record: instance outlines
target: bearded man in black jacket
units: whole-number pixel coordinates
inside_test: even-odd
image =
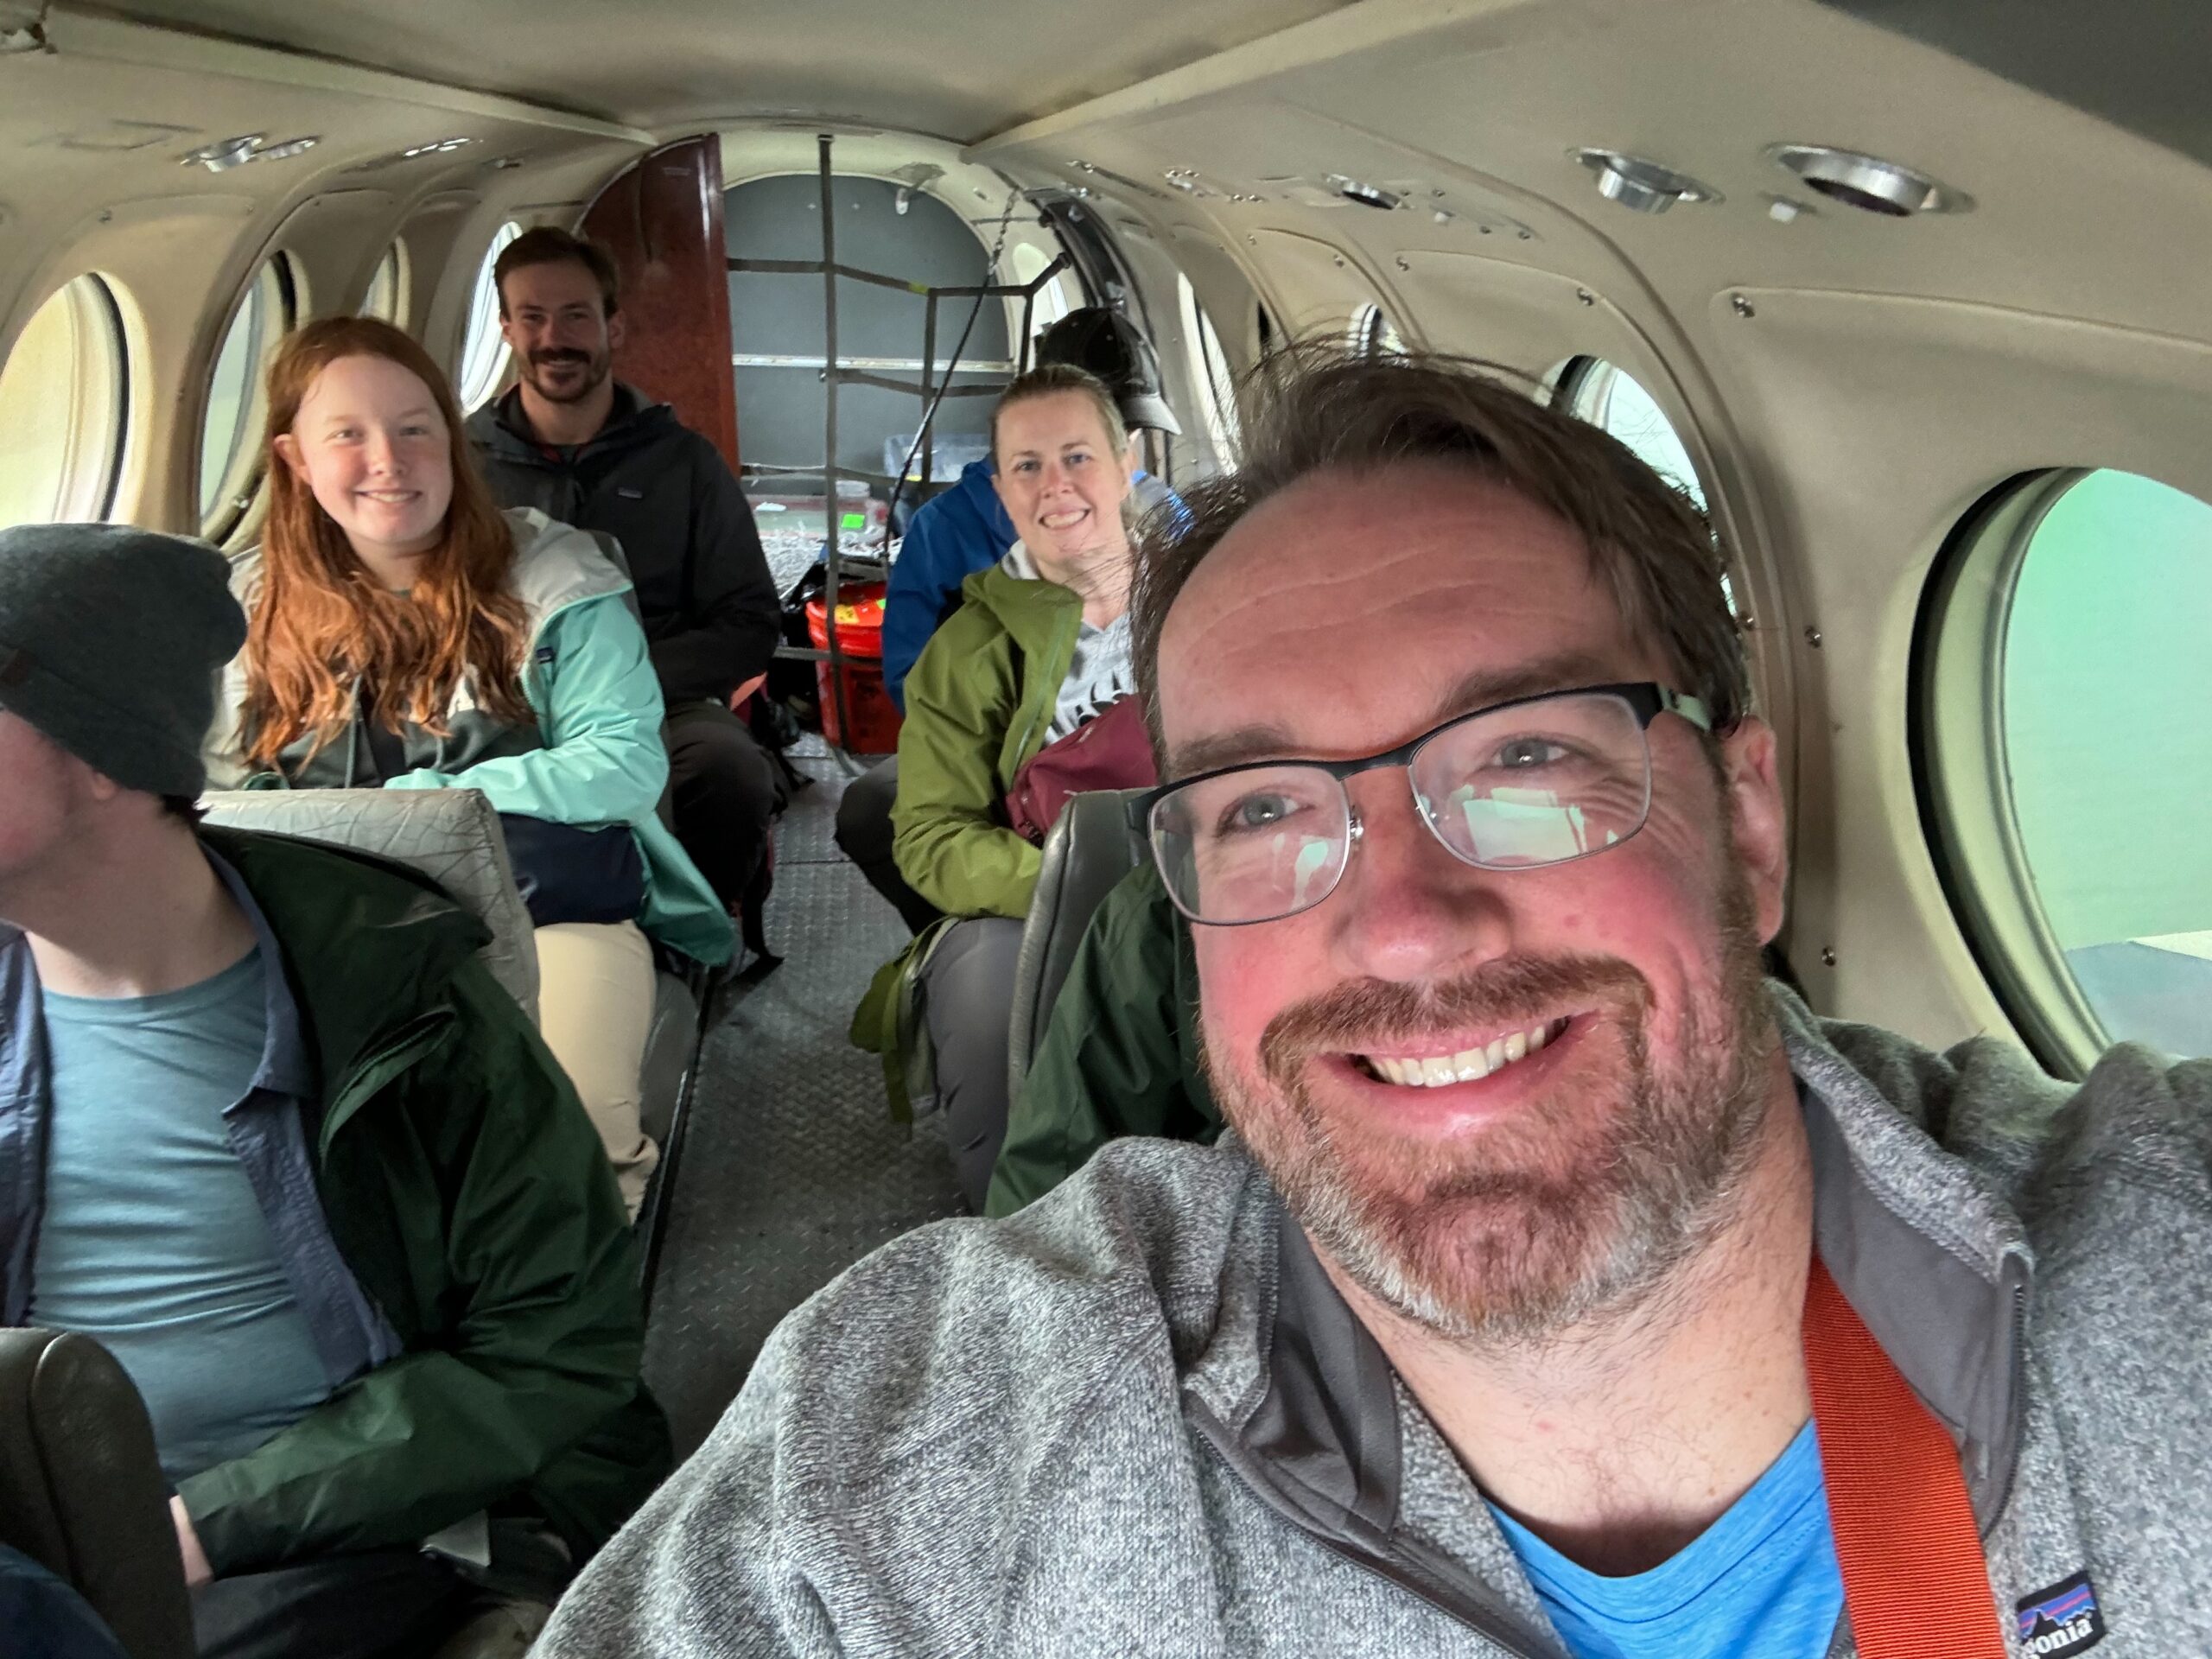
[[[534,506],[556,519],[614,538],[627,567],[667,709],[676,834],[725,904],[738,905],[764,875],[769,821],[785,802],[779,768],[728,706],[734,691],[766,670],[779,638],[780,607],[747,499],[713,443],[612,376],[612,356],[624,338],[615,264],[602,247],[555,227],[528,231],[504,250],[494,267],[503,332],[518,365],[518,385],[471,417],[467,429],[488,483],[503,506]]]

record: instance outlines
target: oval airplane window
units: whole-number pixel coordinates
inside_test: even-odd
[[[507,220],[494,235],[478,272],[473,290],[455,388],[465,412],[472,412],[486,402],[498,389],[508,366],[510,352],[499,326],[499,298],[494,276],[496,263],[501,252],[523,232],[520,225]]]
[[[240,299],[226,328],[211,372],[200,454],[198,505],[203,537],[220,544],[238,531],[253,509],[262,480],[262,429],[265,416],[264,372],[270,356],[297,319],[297,290],[289,262],[280,253],[266,261]]]
[[[126,423],[126,348],[119,310],[111,291],[98,276],[79,276],[48,297],[29,320],[0,366],[0,525],[101,519],[111,512]]]
[[[2123,472],[2051,474],[2007,493],[1974,519],[1934,592],[1918,690],[1923,776],[1948,880],[1981,960],[2045,1064],[2080,1071],[2110,1042],[2133,1039],[2177,1056],[2212,1056],[2212,656],[2204,650],[2203,620],[2212,614],[2212,506],[2171,486]]]
[[[1578,417],[1603,428],[1655,471],[1687,493],[1700,512],[1710,514],[1707,497],[1681,435],[1650,393],[1632,376],[1604,359],[1586,358],[1570,360],[1558,373],[1554,399]],[[1736,580],[1726,569],[1719,578],[1731,613],[1741,617]]]
[[[1630,374],[1602,359],[1585,359],[1571,365],[1560,377],[1559,397],[1571,414],[1599,426],[1621,442],[1649,466],[1684,490],[1702,511],[1707,506],[1705,493],[1686,448],[1675,428],[1649,392]]]
[[[378,263],[359,308],[360,315],[383,320],[403,328],[405,325],[404,315],[407,272],[405,251],[402,244],[395,240]]]

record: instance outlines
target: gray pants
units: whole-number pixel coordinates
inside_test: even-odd
[[[958,1184],[972,1211],[982,1213],[997,1155],[1005,1139],[1009,1106],[1009,1032],[1015,976],[1024,925],[1020,920],[981,916],[957,922],[937,944],[923,973],[925,1012],[935,1058],[937,1085]]]

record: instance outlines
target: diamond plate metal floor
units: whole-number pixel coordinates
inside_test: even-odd
[[[925,1121],[910,1134],[887,1118],[879,1060],[849,1046],[846,1024],[873,971],[901,947],[906,930],[831,840],[836,809],[849,773],[811,737],[793,756],[817,784],[797,793],[777,832],[777,877],[765,920],[770,947],[785,957],[785,965],[757,983],[736,986],[706,1043],[665,1224],[647,1329],[645,1375],[671,1417],[678,1456],[688,1456],[709,1431],[740,1386],[767,1332],[785,1313],[862,1255],[901,1232],[960,1209],[949,1156],[937,1121]]]

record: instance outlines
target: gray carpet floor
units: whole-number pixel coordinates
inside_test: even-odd
[[[645,1374],[670,1416],[679,1458],[696,1449],[735,1395],[766,1335],[781,1317],[858,1258],[897,1235],[960,1210],[950,1160],[938,1121],[926,1120],[910,1132],[887,1118],[879,1059],[849,1046],[846,1025],[871,975],[908,937],[896,914],[834,846],[832,827],[848,766],[810,737],[793,756],[815,785],[797,793],[777,832],[777,876],[764,920],[770,946],[786,959],[772,974],[725,991],[703,1048],[683,1146],[671,1193],[647,1328]]]

